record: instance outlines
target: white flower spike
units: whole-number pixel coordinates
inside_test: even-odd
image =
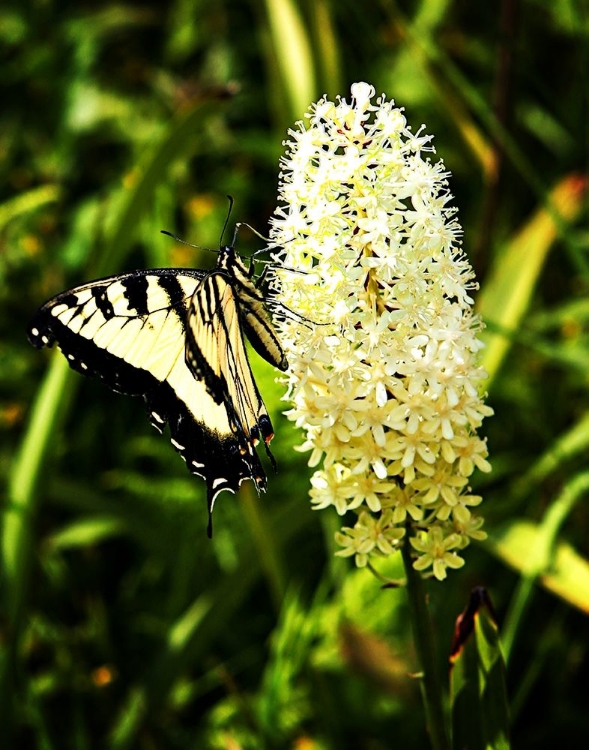
[[[478,383],[487,376],[477,364],[479,320],[472,313],[470,292],[477,288],[471,267],[461,251],[461,228],[449,203],[448,175],[441,160],[433,163],[426,154],[434,152],[430,136],[410,131],[402,111],[363,82],[351,86],[352,101],[321,99],[289,135],[281,165],[279,197],[281,202],[272,221],[271,237],[285,266],[305,272],[278,271],[281,299],[310,322],[307,326],[291,316],[278,323],[288,360],[288,398],[294,404],[288,416],[307,432],[303,448],[312,450],[310,465],[319,467],[312,480],[311,497],[315,509],[333,506],[341,516],[351,511],[357,518],[354,526],[346,526],[336,536],[342,556],[354,556],[358,566],[396,551],[408,529],[417,570],[431,569],[438,580],[465,563],[459,554],[472,539],[483,539],[482,519],[470,512],[482,499],[470,493],[468,479],[475,467],[490,472],[485,442],[475,434],[485,416],[492,414],[479,395]]]

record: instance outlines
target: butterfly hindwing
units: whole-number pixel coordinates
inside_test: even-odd
[[[86,375],[99,375],[111,388],[126,394],[144,396],[151,422],[160,432],[168,423],[172,443],[185,459],[189,470],[206,479],[209,510],[221,490],[236,491],[243,479],[252,478],[258,490],[266,488],[266,477],[253,446],[259,433],[267,443],[271,439],[272,427],[249,367],[240,326],[243,316],[230,274],[186,269],[160,269],[130,273],[91,282],[58,295],[41,307],[29,327],[29,340],[39,348],[57,343],[73,368]],[[210,293],[221,298],[221,306],[206,303]]]

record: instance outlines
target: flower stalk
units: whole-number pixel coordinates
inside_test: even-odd
[[[419,676],[426,715],[427,726],[433,750],[449,750],[450,746],[446,724],[444,700],[444,692],[442,688],[435,651],[435,635],[426,598],[424,582],[420,573],[413,567],[409,545],[405,542],[402,546],[402,554],[407,580],[407,590],[412,632],[420,670]]]

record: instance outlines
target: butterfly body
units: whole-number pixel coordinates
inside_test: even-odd
[[[268,445],[273,436],[271,422],[253,377],[245,349],[244,332],[259,355],[282,371],[288,366],[275,333],[264,296],[252,278],[253,266],[248,268],[232,246],[222,246],[215,269],[209,272],[196,269],[160,269],[131,272],[93,281],[57,295],[39,308],[28,330],[29,341],[39,348],[57,343],[72,368],[86,375],[97,375],[116,391],[145,398],[151,424],[162,433],[167,423],[172,444],[183,457],[189,470],[206,480],[209,513],[218,494],[223,490],[236,491],[244,479],[251,479],[258,490],[265,490],[267,481],[254,446],[262,439],[271,458]]]

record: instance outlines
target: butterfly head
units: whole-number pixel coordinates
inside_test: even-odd
[[[251,279],[253,271],[253,264],[247,265],[245,260],[236,250],[234,245],[220,245],[217,261],[216,270],[225,272],[229,276],[234,278],[238,277]]]

